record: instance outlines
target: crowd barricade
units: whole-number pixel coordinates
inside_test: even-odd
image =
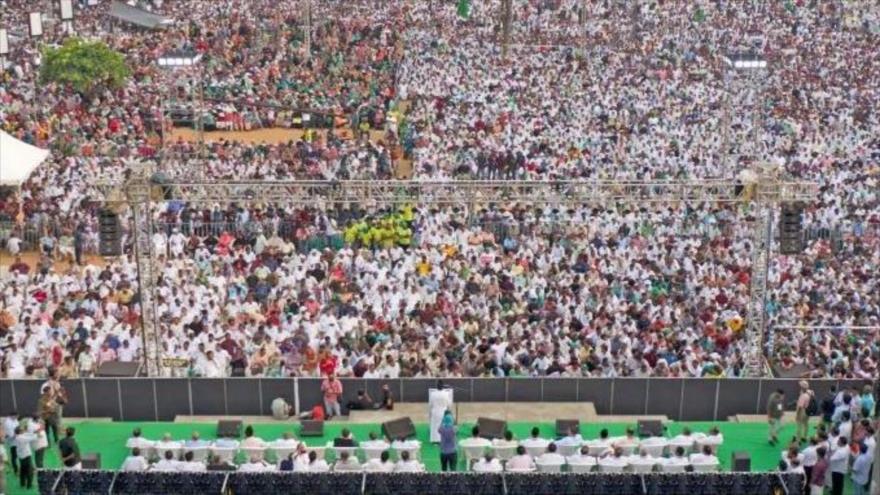
[[[56,470],[39,470],[38,483],[41,494],[61,494],[65,493],[137,495],[156,494],[172,495],[183,494],[253,495],[268,493],[308,493],[312,495],[443,495],[458,494],[481,495],[536,495],[540,494],[617,495],[672,495],[684,493],[693,494],[731,495],[796,494],[803,490],[804,476],[796,473],[690,473],[670,474],[654,473],[644,474],[626,473],[604,474],[490,473],[278,473],[205,472],[201,473],[167,472],[120,472],[103,470],[64,471]]]
[[[768,395],[780,388],[791,398],[799,391],[797,378],[729,378],[547,378],[443,378],[443,384],[454,387],[454,401],[459,402],[591,402],[599,415],[662,415],[677,421],[726,421],[730,416],[765,414]],[[87,378],[62,381],[69,397],[64,412],[66,417],[109,418],[118,421],[172,421],[178,415],[254,416],[271,415],[271,403],[276,398],[284,398],[297,412],[306,411],[322,403],[321,378],[244,378]],[[397,402],[427,403],[429,389],[438,386],[438,379],[372,379],[342,378],[343,393],[339,401],[343,406],[355,400],[357,391],[363,389],[373,397],[382,397],[382,386],[386,384]],[[15,411],[26,415],[36,410],[43,380],[0,380],[0,417]],[[818,397],[825,397],[832,387],[861,389],[871,381],[860,379],[814,379],[808,381]]]

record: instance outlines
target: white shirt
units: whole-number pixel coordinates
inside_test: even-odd
[[[691,456],[691,464],[708,464],[715,465],[719,464],[718,458],[714,455],[708,455],[701,453],[696,453]]]
[[[540,456],[535,460],[536,464],[555,465],[560,465],[565,463],[565,458],[561,455],[557,453],[546,452]]]
[[[817,447],[812,445],[807,447],[802,451],[803,461],[802,465],[805,467],[811,467],[815,465],[818,461],[817,451]]]
[[[127,440],[126,445],[128,449],[136,448],[140,448],[142,451],[147,448],[154,446],[156,442],[146,439],[142,437],[132,437]]]
[[[176,460],[172,460],[162,459],[153,465],[151,471],[161,471],[166,472],[175,471],[179,471],[182,464],[181,462]]]
[[[394,469],[394,463],[390,461],[384,463],[379,459],[371,459],[364,464],[364,470],[367,472],[392,472]]]
[[[305,466],[305,471],[312,472],[329,472],[330,468],[326,461],[322,459],[316,459],[315,461]]]
[[[835,449],[831,455],[830,460],[830,465],[829,467],[831,472],[836,472],[846,474],[848,470],[848,464],[850,452],[847,446],[842,446]]]
[[[146,471],[149,467],[149,463],[144,457],[139,455],[140,456],[130,456],[126,458],[121,467],[121,471],[138,472]]]
[[[473,466],[473,472],[502,472],[502,466],[498,459],[494,458],[488,461],[484,458],[480,458]]]
[[[624,457],[608,456],[602,458],[598,460],[598,464],[604,466],[625,466],[629,463]]]
[[[419,462],[414,460],[404,461],[401,460],[396,463],[395,468],[395,472],[420,472],[424,471],[424,466]]]
[[[24,459],[32,455],[32,443],[37,440],[37,436],[32,433],[22,433],[15,436],[13,440],[13,444],[17,450],[17,455],[18,459]]]
[[[258,472],[273,471],[274,467],[265,463],[261,461],[259,462],[248,462],[243,464],[239,467],[238,471],[243,472]]]
[[[179,470],[187,472],[201,472],[206,471],[206,466],[203,462],[195,461],[184,461],[180,463]]]
[[[534,438],[530,437],[523,440],[519,443],[524,447],[529,448],[533,447],[536,448],[545,448],[550,444],[549,440],[541,438]]]

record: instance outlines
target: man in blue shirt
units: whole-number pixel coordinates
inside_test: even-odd
[[[871,456],[867,453],[868,449],[867,445],[862,441],[859,445],[859,454],[855,459],[852,466],[851,477],[854,490],[853,495],[868,495],[868,488],[870,481],[869,477],[873,460]]]

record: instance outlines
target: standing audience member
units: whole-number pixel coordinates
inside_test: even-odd
[[[441,424],[438,430],[440,437],[440,455],[441,471],[445,472],[450,471],[455,471],[457,464],[457,455],[456,436],[457,430],[454,424],[454,418],[451,411],[446,411],[441,421]]]
[[[768,439],[771,445],[777,445],[779,432],[781,427],[784,413],[784,403],[785,397],[783,389],[778,389],[771,393],[768,399],[767,406],[767,412],[769,427]]]
[[[328,420],[334,416],[340,416],[342,415],[339,398],[343,393],[343,387],[341,381],[337,380],[334,373],[330,373],[322,383],[321,388],[323,395],[324,408]]]

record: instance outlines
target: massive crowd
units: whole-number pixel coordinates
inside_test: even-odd
[[[0,217],[33,225],[52,224],[38,240],[46,258],[35,267],[16,261],[0,282],[0,354],[6,376],[24,376],[54,365],[66,376],[91,373],[105,360],[136,360],[140,349],[136,266],[129,259],[57,270],[49,257],[87,251],[97,244],[95,179],[121,180],[133,160],[162,156],[163,170],[174,178],[200,171],[207,179],[391,178],[391,147],[399,141],[419,179],[732,179],[752,164],[773,163],[788,177],[817,181],[821,193],[805,210],[805,230],[814,233],[801,256],[776,256],[771,265],[767,311],[773,326],[823,325],[827,329],[774,331],[771,352],[781,367],[800,367],[817,376],[870,377],[877,373],[880,315],[876,270],[880,261],[880,206],[877,195],[880,122],[871,104],[878,99],[876,24],[858,5],[840,13],[832,3],[766,5],[760,15],[727,2],[666,2],[625,9],[607,2],[519,1],[507,61],[501,58],[498,2],[474,2],[469,20],[458,18],[454,3],[428,2],[315,2],[311,61],[303,56],[302,11],[262,1],[168,2],[160,10],[180,20],[163,35],[108,27],[102,10],[82,10],[76,29],[99,36],[126,55],[136,73],[124,88],[85,98],[59,87],[36,85],[35,52],[15,43],[10,70],[0,77],[0,109],[5,131],[54,151],[17,195],[0,193]],[[737,376],[742,368],[752,246],[748,232],[749,208],[709,204],[649,206],[611,205],[555,209],[521,205],[406,208],[402,211],[327,210],[256,201],[247,204],[191,204],[174,200],[157,207],[153,249],[161,255],[158,305],[164,351],[194,375],[312,375],[331,369],[341,376]],[[238,129],[292,125],[297,107],[328,113],[340,127],[381,128],[400,100],[410,102],[404,122],[389,125],[384,143],[327,136],[283,144],[210,143],[202,160],[193,144],[172,141],[161,147],[161,101],[191,93],[201,79],[212,118]],[[750,82],[724,68],[723,56],[730,50],[757,47],[772,68]],[[166,50],[185,48],[205,54],[198,74],[160,71],[153,61]],[[20,249],[20,233],[12,231],[11,252]],[[24,11],[23,2],[7,0],[8,7]]]

